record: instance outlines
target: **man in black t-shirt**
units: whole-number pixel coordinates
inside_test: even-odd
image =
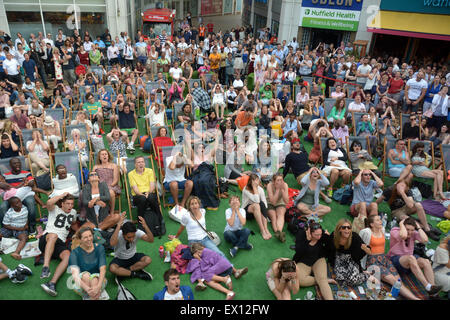
[[[19,156],[19,148],[17,144],[12,139],[10,134],[6,133],[5,133],[1,136],[0,157],[2,159],[3,159],[15,157]]]
[[[420,129],[418,123],[416,114],[411,114],[410,117],[410,123],[405,123],[403,127],[402,134],[402,139],[409,139],[418,140],[419,138]]]
[[[294,138],[292,141],[292,151],[286,156],[284,169],[283,174],[283,178],[288,174],[290,169],[292,169],[292,171],[299,185],[301,180],[306,173],[311,169],[308,163],[308,153],[305,151],[301,151],[300,139]]]
[[[137,121],[135,112],[131,108],[127,101],[123,105],[121,104],[118,105],[118,109],[117,112],[119,113],[111,118],[117,122],[118,122],[118,126],[120,130],[122,135],[127,137],[128,146],[127,149],[132,155],[135,151],[134,144],[138,136],[139,132],[136,126]],[[128,135],[132,135],[131,141],[129,140]]]

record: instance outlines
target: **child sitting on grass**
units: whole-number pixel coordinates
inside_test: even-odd
[[[8,201],[10,208],[6,213],[4,217],[2,222],[3,226],[0,232],[0,238],[3,237],[9,238],[13,237],[19,239],[19,243],[14,253],[10,254],[14,259],[19,260],[22,258],[20,254],[21,251],[25,246],[28,239],[28,211],[26,207],[22,204],[21,200],[17,197],[11,197]]]

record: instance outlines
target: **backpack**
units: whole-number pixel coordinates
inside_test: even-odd
[[[154,236],[159,238],[166,233],[166,229],[164,220],[161,214],[154,212],[151,208],[147,207],[144,214],[144,218],[146,222],[147,225]],[[141,223],[139,221],[138,225],[138,229],[144,231],[144,229]]]
[[[337,190],[333,193],[333,199],[337,201],[341,204],[346,205],[351,204],[351,203],[353,199],[353,189],[352,185],[348,184],[349,185],[345,185],[344,187]]]
[[[118,281],[117,277],[114,279],[118,286],[118,291],[117,295],[116,300],[137,300],[137,299],[132,292],[131,292]]]
[[[285,219],[287,223],[287,227],[288,231],[292,233],[294,235],[296,235],[299,230],[305,228],[308,219],[301,213],[299,209],[294,206],[286,210]]]
[[[152,141],[151,137],[147,137],[144,142],[143,147],[143,151],[147,153],[151,153],[152,151]]]

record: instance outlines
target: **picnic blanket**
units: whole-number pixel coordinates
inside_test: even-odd
[[[402,273],[401,275],[402,284],[406,286],[412,293],[422,300],[428,300],[429,298],[425,288],[416,278],[413,273],[405,274]],[[338,291],[343,291],[347,293],[353,291],[360,300],[367,300],[366,295],[359,292],[358,287],[340,286],[334,284],[330,284],[331,289],[333,293],[334,298],[336,299]],[[315,286],[317,300],[324,300],[323,296],[317,284]],[[381,291],[390,292],[391,286],[381,281]],[[336,278],[332,270],[330,265],[327,265],[328,278]],[[359,285],[363,287],[365,292],[367,291],[367,287],[366,283]],[[403,296],[399,296],[397,300],[404,300]]]

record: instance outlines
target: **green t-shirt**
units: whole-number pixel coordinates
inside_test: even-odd
[[[101,107],[100,101],[99,103],[98,101],[93,104],[88,103],[90,102],[85,102],[83,105],[83,109],[89,113],[91,115],[95,115],[98,111],[99,107],[100,109]]]

